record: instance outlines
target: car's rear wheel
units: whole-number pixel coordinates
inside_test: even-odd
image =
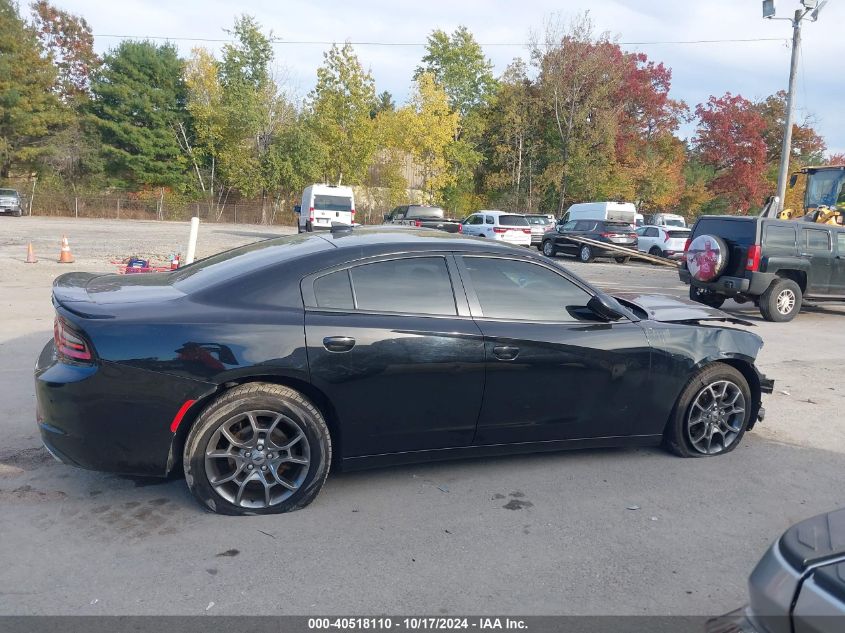
[[[313,225],[311,221],[307,221],[305,225],[305,231],[308,232],[313,232]]]
[[[594,261],[595,257],[592,248],[588,245],[584,243],[579,250],[579,258],[581,262],[588,263]]]
[[[779,278],[772,282],[765,292],[760,296],[759,307],[761,314],[767,321],[780,322],[791,321],[800,311],[802,300],[802,294],[800,286],[792,279]]]
[[[662,257],[663,253],[661,249],[657,246],[653,246],[649,251],[649,254],[655,256]]]
[[[691,300],[707,305],[714,308],[721,308],[727,298],[723,295],[717,294],[705,289],[690,285],[689,296]]]
[[[543,254],[548,257],[555,257],[557,253],[556,248],[554,244],[551,240],[547,240],[543,243],[542,248]]]
[[[263,383],[250,383],[232,389],[221,396],[203,411],[191,430],[186,442],[184,453],[184,467],[187,484],[196,498],[211,511],[231,515],[283,513],[307,506],[317,495],[327,477],[331,461],[331,439],[323,417],[319,410],[299,392],[283,386]]]
[[[752,396],[747,380],[737,369],[723,363],[713,363],[697,372],[688,382],[682,391],[674,408],[664,434],[664,444],[674,453],[683,457],[705,457],[730,452],[739,444],[746,430],[750,417],[752,402]]]

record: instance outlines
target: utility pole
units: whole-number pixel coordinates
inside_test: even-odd
[[[819,13],[828,0],[819,1],[817,0],[801,0],[802,7],[796,10],[793,18],[776,18],[775,0],[763,0],[763,17],[767,19],[783,19],[792,22],[793,32],[790,69],[783,138],[778,177],[777,194],[779,207],[776,212],[783,209],[789,172],[789,168],[791,153],[792,131],[794,123],[794,97],[800,52],[802,23],[809,14],[811,21],[817,21]]]

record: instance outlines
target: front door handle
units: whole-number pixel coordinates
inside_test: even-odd
[[[510,361],[516,359],[520,351],[518,347],[505,345],[501,345],[493,347],[493,352],[497,359],[505,361]]]
[[[323,340],[323,344],[326,350],[330,352],[347,352],[353,349],[356,343],[354,338],[346,336],[334,336],[332,337],[325,337]]]

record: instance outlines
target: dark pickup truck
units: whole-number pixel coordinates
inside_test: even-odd
[[[394,208],[389,214],[384,215],[384,224],[412,226],[424,228],[431,228],[453,233],[462,233],[462,225],[460,220],[449,218],[441,207],[418,205],[405,205]]]
[[[718,309],[728,297],[740,302],[753,301],[767,321],[790,321],[799,313],[803,299],[822,300],[845,300],[845,227],[801,221],[787,221],[755,216],[703,216],[694,225],[679,272],[680,280],[690,285],[690,298]]]

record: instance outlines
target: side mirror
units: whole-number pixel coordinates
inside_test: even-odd
[[[294,213],[298,215],[301,214],[301,205],[295,205],[294,208]]]
[[[789,183],[790,188],[794,188],[797,182],[798,175],[797,173],[792,175],[790,178]]]
[[[619,305],[612,297],[600,293],[593,296],[588,302],[587,307],[597,316],[603,320],[608,321],[617,321],[625,316]]]

